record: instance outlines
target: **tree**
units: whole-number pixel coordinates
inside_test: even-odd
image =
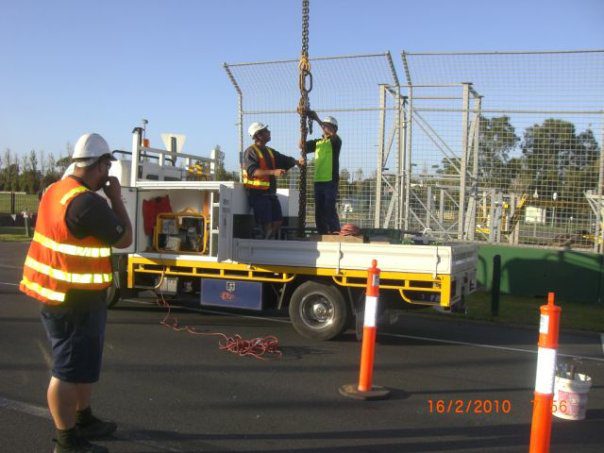
[[[238,173],[236,172],[227,171],[224,166],[224,161],[217,161],[216,164],[215,176],[215,180],[220,181],[239,181]]]
[[[502,190],[506,190],[514,176],[513,169],[508,166],[510,152],[516,147],[520,139],[515,132],[515,128],[511,125],[509,116],[489,118],[480,116],[478,164],[479,177],[481,185]]]
[[[490,188],[495,188],[506,191],[515,175],[514,171],[516,167],[509,167],[510,154],[516,147],[520,139],[516,134],[508,116],[489,118],[481,116],[479,124],[478,175],[480,186]],[[461,157],[444,157],[441,162],[440,167],[435,173],[442,175],[454,175],[459,176],[461,168]],[[468,174],[472,173],[471,154],[468,163]]]
[[[18,160],[18,156],[14,155],[9,148],[6,148],[3,158],[3,166],[0,173],[0,189],[6,191],[19,191],[19,177],[20,169]]]
[[[20,190],[24,191],[31,194],[39,192],[40,186],[40,182],[42,178],[41,172],[38,168],[38,161],[35,150],[31,150],[29,156],[23,156],[22,161],[22,172],[19,179]]]
[[[595,189],[597,175],[595,162],[598,158],[598,151],[599,147],[590,128],[577,135],[574,123],[563,120],[550,118],[545,120],[542,125],[536,124],[526,129],[523,142],[521,147],[525,161],[522,166],[532,179],[532,183],[528,188],[530,192],[538,190],[539,196],[550,199],[555,191],[568,201],[582,199],[584,191],[591,188]],[[571,180],[575,181],[576,185],[567,184]]]
[[[437,169],[435,173],[442,175],[459,175],[460,170],[461,166],[461,158],[457,157],[450,158],[446,157],[441,160],[441,168]]]

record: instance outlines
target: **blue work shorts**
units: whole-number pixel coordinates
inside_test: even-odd
[[[283,219],[281,207],[280,203],[276,194],[258,190],[248,190],[248,201],[254,212],[255,221],[257,225],[263,225],[274,222],[279,221]]]
[[[41,319],[51,344],[53,361],[52,375],[62,381],[73,383],[93,383],[99,380],[102,358],[107,311],[105,307],[96,308],[89,310],[84,310],[67,307],[43,306],[41,310]]]

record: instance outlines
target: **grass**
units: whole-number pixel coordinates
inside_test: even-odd
[[[0,227],[0,242],[19,242],[30,241],[32,237],[25,236],[25,227],[8,227]]]
[[[4,234],[0,233],[0,242],[26,242],[31,240],[31,237],[28,237],[23,234]]]
[[[453,313],[454,317],[495,322],[500,323],[533,326],[538,326],[540,318],[540,312],[539,307],[547,303],[546,299],[505,295],[501,295],[499,303],[499,315],[494,317],[491,313],[491,296],[489,292],[477,292],[466,298],[467,314]],[[594,302],[590,304],[565,301],[560,300],[555,303],[561,307],[561,329],[566,329],[602,332],[604,328],[604,304]]]

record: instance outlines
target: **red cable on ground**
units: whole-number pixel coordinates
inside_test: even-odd
[[[224,343],[219,341],[219,349],[228,351],[241,356],[251,356],[263,360],[267,360],[266,356],[271,355],[280,358],[283,352],[279,350],[279,342],[277,337],[273,336],[260,337],[246,340],[237,334],[232,338],[223,333],[217,332],[200,332],[195,327],[189,326],[179,326],[177,318],[171,316],[171,305],[164,299],[163,294],[159,293],[156,301],[159,306],[167,308],[167,313],[159,324],[177,331],[185,331],[193,335],[216,336],[222,337]]]

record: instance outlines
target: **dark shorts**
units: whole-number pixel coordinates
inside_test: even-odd
[[[74,383],[93,383],[99,380],[101,366],[107,311],[105,307],[88,310],[79,310],[67,307],[55,307],[43,306],[41,310],[41,319],[51,344],[53,360],[52,375],[62,381]]]
[[[249,203],[253,210],[256,224],[262,225],[282,220],[282,215],[281,206],[276,194],[256,190],[254,191],[250,190],[248,193],[248,197]]]

